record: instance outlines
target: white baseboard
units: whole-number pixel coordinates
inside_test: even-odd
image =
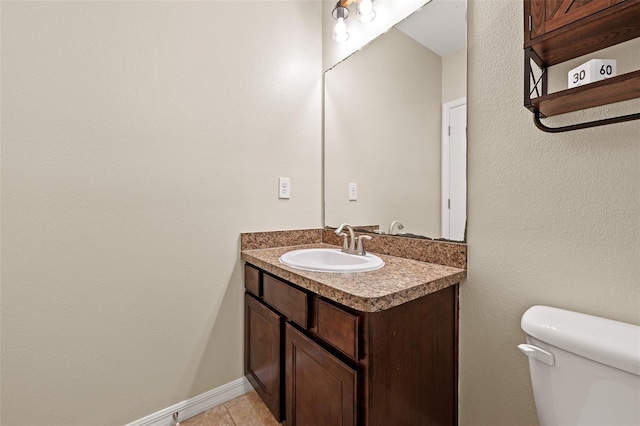
[[[170,426],[174,424],[173,419],[173,414],[178,411],[178,420],[183,421],[244,394],[253,389],[251,385],[245,377],[242,377],[197,396],[130,423],[124,426]]]

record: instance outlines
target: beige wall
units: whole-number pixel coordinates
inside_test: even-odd
[[[520,317],[531,305],[542,304],[570,309],[629,322],[640,323],[640,295],[638,254],[640,250],[640,146],[638,142],[639,123],[634,122],[555,135],[543,133],[533,126],[531,113],[522,106],[522,3],[518,1],[470,1],[469,6],[469,82],[468,105],[469,204],[468,217],[469,271],[467,282],[461,286],[460,331],[460,425],[511,426],[537,424],[527,360],[515,347],[526,338],[520,328]],[[617,58],[638,65],[640,50],[628,48]],[[618,105],[609,109],[614,114],[626,110]],[[573,115],[574,120],[584,118],[582,113]]]
[[[456,52],[442,58],[442,104],[466,97],[467,91],[467,51],[466,47]]]
[[[325,225],[337,227],[344,222],[362,225],[379,225],[385,231],[393,220],[399,220],[406,226],[404,231],[434,237],[440,237],[441,157],[441,58],[398,30],[392,29],[358,52],[325,74]],[[358,183],[358,201],[348,201],[348,183]]]
[[[239,255],[239,232],[314,227],[321,226],[321,5],[315,2],[2,2],[2,425],[112,425],[128,423],[242,376],[242,273]],[[277,177],[291,177],[292,199],[277,200]]]

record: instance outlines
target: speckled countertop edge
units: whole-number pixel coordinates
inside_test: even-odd
[[[447,266],[375,253],[384,260],[385,266],[378,270],[368,272],[348,273],[333,273],[305,271],[289,267],[279,261],[280,256],[289,251],[304,248],[339,248],[335,246],[321,243],[262,249],[244,250],[240,252],[243,260],[274,275],[343,305],[364,312],[377,312],[394,307],[458,283],[466,278],[466,270]]]

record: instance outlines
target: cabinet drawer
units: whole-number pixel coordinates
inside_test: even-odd
[[[318,299],[317,306],[317,335],[341,351],[355,360],[358,360],[358,354],[359,318],[355,315],[329,303],[321,299]]]
[[[260,296],[260,271],[257,269],[245,264],[245,286],[246,290],[258,297]]]
[[[308,325],[308,294],[293,287],[271,276],[264,274],[263,279],[263,300],[276,309],[288,318],[306,329]]]

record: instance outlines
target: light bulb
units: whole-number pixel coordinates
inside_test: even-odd
[[[349,34],[347,30],[347,26],[343,17],[338,18],[334,28],[334,32],[333,37],[336,42],[343,42],[349,39]]]
[[[365,23],[371,22],[375,18],[376,14],[375,10],[373,8],[372,0],[360,0],[357,5],[357,17],[360,22]]]
[[[359,4],[360,11],[362,14],[366,14],[370,13],[373,9],[373,6],[371,0],[361,0]]]

